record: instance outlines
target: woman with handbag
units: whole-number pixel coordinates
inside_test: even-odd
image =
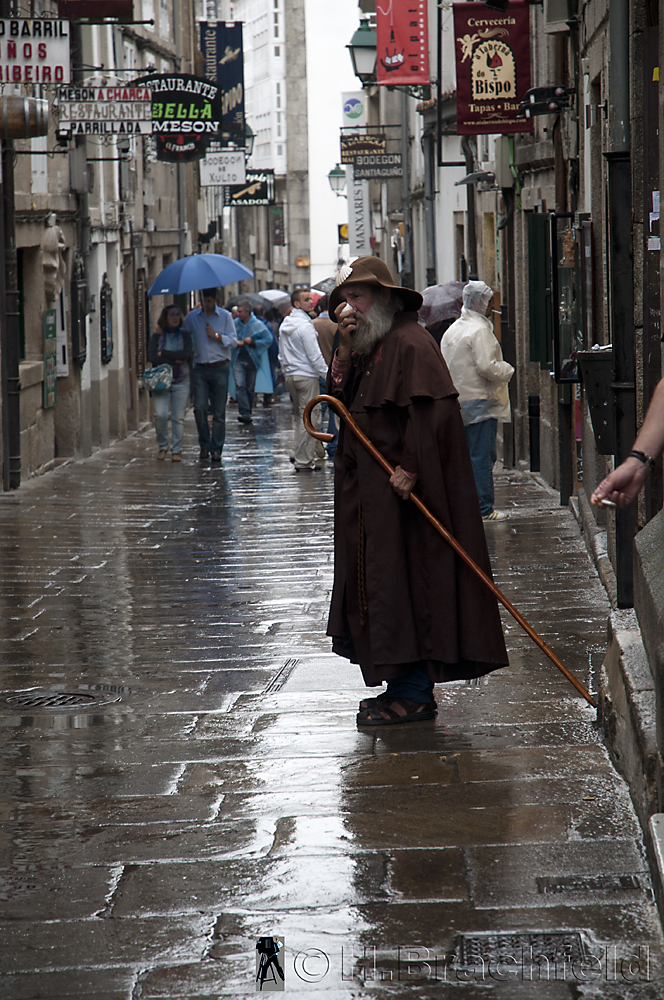
[[[148,346],[148,359],[154,367],[170,363],[172,370],[172,381],[170,387],[162,391],[151,391],[154,408],[155,425],[158,447],[157,460],[164,461],[168,450],[168,422],[170,409],[172,437],[172,461],[181,462],[182,444],[186,406],[192,391],[192,373],[191,360],[193,353],[193,342],[191,334],[185,329],[182,314],[177,305],[170,305],[163,308],[157,323],[157,328],[150,338]]]

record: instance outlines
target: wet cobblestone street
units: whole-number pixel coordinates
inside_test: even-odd
[[[0,996],[5,1000],[91,996],[98,1000],[193,1000],[254,992],[256,938],[284,935],[286,988],[303,996],[360,997],[386,992],[423,997],[583,998],[656,1000],[664,996],[664,951],[641,832],[626,786],[613,767],[591,709],[507,614],[503,614],[511,666],[479,681],[437,687],[437,720],[367,732],[356,728],[357,701],[365,692],[359,669],[332,655],[325,628],[332,578],[332,463],[316,474],[294,473],[287,454],[293,428],[290,405],[282,400],[241,428],[231,407],[223,465],[200,464],[192,414],[188,414],[183,463],[158,462],[152,429],[0,496],[0,935]],[[510,520],[486,526],[496,582],[579,679],[592,689],[605,650],[608,603],[573,517],[550,491],[525,474],[499,472],[496,502]],[[569,958],[528,964],[529,936],[538,933]],[[68,706],[45,706],[43,697],[71,695]]]

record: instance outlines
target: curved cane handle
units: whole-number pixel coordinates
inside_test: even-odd
[[[519,612],[458,542],[415,494],[411,493],[409,498],[455,551],[488,588],[540,648],[592,707],[597,708],[596,702],[581,683],[564,665],[556,655],[527,622]],[[391,476],[395,471],[360,428],[346,407],[337,399],[328,395],[319,395],[310,400],[304,409],[303,420],[306,429],[314,437],[327,441],[331,437],[316,431],[311,423],[310,415],[314,406],[324,401],[344,419],[353,433],[387,473]]]

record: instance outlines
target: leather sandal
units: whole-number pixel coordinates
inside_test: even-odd
[[[359,712],[364,712],[371,709],[381,708],[395,700],[393,696],[388,695],[387,692],[382,692],[379,696],[367,697],[361,700],[358,707]],[[435,713],[439,710],[436,702],[433,700],[428,704]]]
[[[357,724],[363,726],[381,726],[401,724],[408,722],[429,720],[435,718],[437,708],[434,702],[418,703],[406,698],[391,698],[389,701],[359,712],[357,716]]]

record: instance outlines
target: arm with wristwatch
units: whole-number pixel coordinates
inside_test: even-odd
[[[664,449],[664,379],[657,386],[642,426],[627,458],[597,486],[591,497],[591,503],[597,506],[614,506],[625,509],[637,496],[650,471],[654,468],[656,460]]]

